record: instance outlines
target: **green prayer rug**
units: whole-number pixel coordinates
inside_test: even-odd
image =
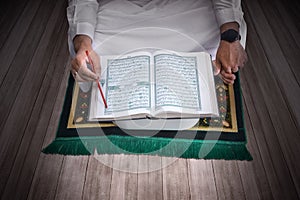
[[[178,131],[164,130],[159,131],[151,130],[123,130],[117,126],[112,122],[92,122],[88,121],[89,106],[91,95],[91,91],[85,92],[81,91],[78,85],[70,75],[69,79],[64,104],[57,131],[55,140],[42,150],[45,154],[78,155],[107,154],[137,154],[167,156],[184,158],[207,159],[244,160],[252,160],[252,156],[248,151],[246,145],[247,141],[246,132],[244,126],[243,113],[240,84],[238,73],[234,85],[226,85],[216,76],[215,81],[216,91],[219,109],[219,117],[215,118],[200,118],[197,124],[192,129]]]

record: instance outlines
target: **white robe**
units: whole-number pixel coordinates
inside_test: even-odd
[[[101,55],[118,55],[139,50],[151,50],[162,49],[174,51],[188,52],[199,51],[208,51],[214,60],[220,39],[219,27],[224,23],[235,21],[240,24],[240,32],[242,36],[242,45],[245,45],[246,29],[246,25],[243,18],[243,13],[241,9],[240,0],[140,0],[120,0],[104,1],[99,3],[95,0],[71,0],[67,10],[69,25],[69,43],[71,55],[74,55],[72,39],[79,34],[87,35],[93,40],[93,49]]]

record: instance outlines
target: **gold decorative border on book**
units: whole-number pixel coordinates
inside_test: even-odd
[[[189,130],[210,131],[234,132],[238,132],[237,120],[236,111],[236,106],[235,102],[234,89],[232,85],[225,86],[228,90],[229,95],[230,109],[230,115],[231,121],[229,125],[229,127],[221,126],[208,126],[196,125],[190,129]],[[113,127],[117,126],[114,123],[110,122],[94,122],[78,123],[74,122],[78,119],[75,119],[76,108],[78,107],[77,102],[78,104],[79,92],[79,86],[76,82],[73,89],[72,102],[71,109],[70,111],[67,128],[86,128],[109,127]]]

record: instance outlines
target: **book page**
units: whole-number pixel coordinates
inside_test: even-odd
[[[102,107],[99,108],[99,103],[90,104],[98,107],[96,112],[89,112],[94,116],[90,116],[90,118],[99,118],[97,119],[126,117],[143,113],[149,114],[151,105],[150,84],[150,55],[145,52],[141,52],[120,57],[114,56],[101,57],[101,66],[105,71],[106,75],[105,79],[104,92],[108,107],[106,109]],[[101,101],[101,97],[97,91],[93,92],[96,96],[96,101]],[[96,87],[93,87],[93,91],[97,89]]]
[[[156,116],[159,112],[163,112],[167,113],[167,117],[189,117],[202,115],[203,116],[218,115],[217,104],[214,86],[215,86],[210,55],[204,52],[199,52],[187,53],[177,52],[173,53],[160,51],[154,54],[155,82],[155,105],[157,109]]]
[[[182,56],[170,54],[159,54],[154,56],[155,78],[155,84],[156,82],[155,91],[156,96],[155,101],[155,105],[157,108],[165,106],[170,106],[191,109],[201,111],[201,103],[199,86],[199,82],[197,74],[197,60],[196,56]]]

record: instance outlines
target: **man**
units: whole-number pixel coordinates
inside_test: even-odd
[[[135,49],[148,48],[165,49],[184,52],[195,51],[208,51],[212,56],[216,75],[219,74],[224,82],[228,84],[234,84],[235,77],[234,72],[238,71],[240,67],[243,67],[247,59],[246,53],[244,49],[246,33],[246,26],[243,17],[240,0],[131,0],[126,0],[100,1],[99,3],[95,0],[71,1],[67,10],[69,25],[69,41],[70,51],[73,57],[72,64],[72,73],[75,79],[79,81],[91,81],[99,79],[101,69],[98,55],[112,54],[116,55],[125,53]],[[87,65],[88,61],[86,51],[90,52],[91,57],[95,66],[95,73],[88,69]]]

